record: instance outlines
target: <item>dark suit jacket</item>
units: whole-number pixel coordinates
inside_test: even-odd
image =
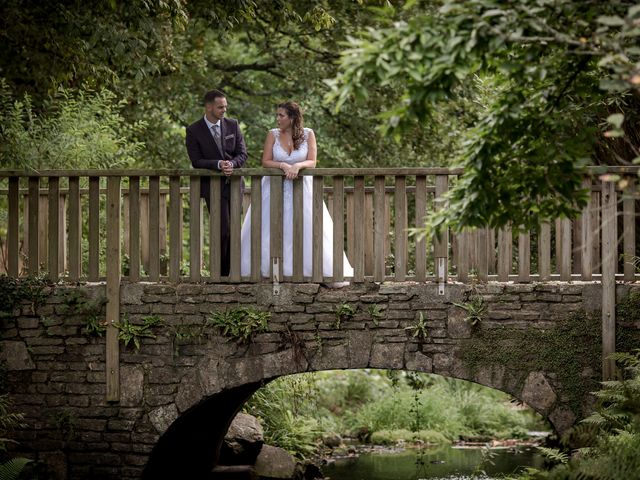
[[[220,151],[213,138],[212,134],[203,118],[202,118],[186,128],[186,148],[193,167],[218,170],[218,160],[231,160],[235,169],[242,168],[247,158],[247,153],[245,143],[237,121],[229,118],[222,118],[220,127],[223,152]],[[203,177],[201,181],[201,197],[208,197],[210,185],[209,178]],[[229,192],[229,183],[223,182],[222,196],[228,198]]]

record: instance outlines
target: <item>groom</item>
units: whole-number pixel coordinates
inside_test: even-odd
[[[204,95],[204,103],[205,113],[204,117],[186,128],[186,148],[193,167],[221,171],[227,176],[231,175],[235,168],[241,168],[247,159],[246,147],[237,120],[225,118],[227,107],[227,100],[225,94],[218,90],[211,90]],[[212,201],[220,201],[221,209],[220,223],[221,227],[221,276],[228,276],[230,267],[230,231],[229,224],[230,206],[229,202],[230,192],[229,182],[227,179],[222,186],[221,198]],[[201,197],[205,199],[209,211],[211,203],[210,192],[210,179],[202,176],[201,183]]]

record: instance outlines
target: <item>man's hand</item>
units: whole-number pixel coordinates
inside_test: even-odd
[[[230,176],[233,172],[234,166],[233,168],[233,163],[230,161],[222,161],[221,164],[221,169],[223,173],[227,176]]]

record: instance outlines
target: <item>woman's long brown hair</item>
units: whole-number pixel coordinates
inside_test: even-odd
[[[278,108],[281,108],[285,110],[292,123],[292,138],[294,149],[298,149],[303,142],[304,138],[303,115],[299,105],[296,102],[290,101],[278,104]]]

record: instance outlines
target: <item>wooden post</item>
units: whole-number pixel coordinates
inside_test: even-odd
[[[616,287],[615,280],[617,256],[616,197],[615,182],[603,181],[602,186],[602,304],[602,372],[603,380],[612,380],[615,376],[615,361],[607,357],[615,352],[615,304],[616,298],[615,291]]]
[[[60,224],[59,221],[59,202],[60,198],[59,191],[59,177],[49,177],[48,209],[49,211],[48,217],[49,221],[48,230],[48,273],[49,279],[53,282],[57,282],[60,270],[59,259],[59,247],[58,249]]]
[[[477,250],[478,266],[478,280],[482,282],[487,282],[488,280],[489,263],[488,256],[488,229],[487,227],[477,230],[478,238],[478,246]]]
[[[17,278],[19,274],[18,268],[19,252],[18,253],[19,245],[19,177],[9,177],[9,196],[8,201],[9,213],[7,234],[8,238],[8,276]]]
[[[89,177],[89,257],[88,280],[94,282],[99,281],[100,277],[99,266],[100,234],[100,177]]]
[[[190,236],[189,240],[190,244],[190,280],[193,282],[199,282],[201,278],[201,254],[200,231],[201,224],[200,217],[200,178],[194,176],[190,178]],[[214,210],[215,205],[220,205],[213,198],[210,200],[211,210]],[[219,258],[219,254],[215,255],[211,255],[211,258]],[[213,236],[210,241],[213,243]],[[219,214],[215,217],[219,219]],[[219,236],[219,228],[218,230],[218,238]]]
[[[551,277],[551,233],[551,224],[546,222],[540,225],[538,241],[538,263],[539,277],[540,281],[548,281]]]
[[[170,182],[169,205],[169,228],[170,234],[169,257],[169,277],[171,282],[178,282],[180,278],[180,267],[182,255],[182,230],[181,226],[182,208],[182,202],[180,188],[180,177],[176,176],[171,176],[169,182]]]
[[[28,203],[29,215],[28,227],[29,231],[28,248],[28,271],[29,275],[37,275],[39,272],[39,251],[38,230],[39,218],[40,214],[39,209],[39,189],[40,181],[39,177],[29,177],[29,199]]]
[[[323,186],[324,180],[322,176],[313,176],[313,183],[312,208],[312,226],[313,230],[312,241],[312,277],[314,282],[320,282],[324,279],[323,244]],[[341,252],[334,251],[332,255],[342,257]]]
[[[283,176],[270,176],[270,262],[269,269],[271,276],[270,278],[276,283],[281,281],[283,276],[282,252],[283,242]],[[277,268],[277,271],[273,271],[274,264]]]
[[[385,279],[385,257],[386,253],[385,246],[386,229],[385,182],[385,177],[381,176],[376,176],[374,182],[374,251],[375,255],[374,262],[374,281],[382,283]]]
[[[448,229],[444,229],[435,239],[434,252],[435,262],[436,280],[440,285],[438,294],[444,294],[444,285],[447,281],[448,271],[448,266],[447,262],[448,256]],[[448,175],[436,175],[436,186],[435,211],[446,208],[442,197],[448,191]]]
[[[116,325],[119,321],[119,301],[121,270],[120,239],[120,177],[108,177],[107,184],[107,208],[106,289],[107,294],[106,317],[106,401],[118,402],[120,398],[119,373],[119,356],[118,329]]]
[[[251,179],[251,277],[252,281],[257,282],[261,277],[262,253],[262,177],[254,176]]]
[[[79,181],[79,177],[70,177],[69,180],[69,277],[71,281],[77,281],[81,278],[82,254],[81,247],[82,229]]]
[[[140,177],[133,176],[129,178],[129,243],[129,280],[132,282],[138,282],[140,279],[140,220],[141,216],[140,205]]]
[[[407,260],[407,243],[406,239],[407,233],[407,210],[406,187],[406,177],[402,176],[397,176],[395,180],[395,196],[394,200],[395,210],[395,277],[396,281],[402,282],[406,280]]]
[[[415,228],[420,229],[424,228],[424,220],[426,213],[427,192],[426,181],[426,176],[416,176],[415,212]],[[426,281],[426,244],[425,237],[418,235],[415,242],[415,275],[417,281]],[[459,280],[462,281],[460,278],[460,270],[458,269]]]
[[[356,176],[354,179],[354,245],[353,252],[354,282],[364,282],[364,220],[363,216],[364,210],[364,176]]]
[[[505,282],[509,281],[509,276],[511,272],[512,264],[512,231],[510,226],[506,226],[498,230],[498,281]]]
[[[530,261],[531,257],[530,248],[530,231],[524,231],[519,233],[518,242],[518,282],[525,283],[530,282]]]
[[[344,277],[344,200],[344,177],[340,176],[335,176],[333,183],[334,187],[333,196],[333,250],[334,254],[333,263],[333,275],[334,281],[339,282],[343,281]]]
[[[241,243],[242,209],[241,176],[233,176],[229,178],[230,198],[230,271],[229,275],[232,282],[240,282],[241,254]]]
[[[303,226],[303,214],[304,210],[303,193],[303,177],[292,181],[293,197],[293,203],[292,207],[293,211],[292,240],[293,243],[292,248],[293,255],[292,259],[293,265],[293,282],[302,282],[303,276],[304,247]]]
[[[633,261],[635,257],[636,236],[635,235],[635,218],[636,214],[635,209],[635,180],[630,177],[627,190],[623,195],[623,245],[624,281],[633,281],[635,278],[635,266]]]
[[[589,200],[583,210],[580,218],[581,224],[581,240],[580,244],[581,248],[581,253],[580,257],[581,261],[581,276],[582,280],[589,281],[592,279],[593,265],[592,259],[593,247],[593,235],[591,222],[592,218],[590,211],[592,202],[591,187],[591,179],[589,178],[583,180],[583,187],[589,190]]]
[[[219,282],[221,279],[221,254],[221,206],[222,178],[219,176],[212,176],[210,180],[210,199],[209,224],[210,268],[211,278],[213,282]],[[198,213],[198,232],[192,234],[198,237],[193,239],[200,245],[200,213]],[[198,246],[197,254],[198,256],[198,265],[200,265],[202,253],[200,246]],[[200,199],[197,203],[198,212],[200,212]],[[192,204],[191,208],[197,208]],[[198,272],[200,271],[198,266]]]
[[[151,176],[149,179],[149,193],[148,197],[149,205],[149,233],[148,240],[149,244],[148,248],[149,254],[149,270],[148,268],[149,281],[154,282],[158,282],[159,278],[160,264],[160,235],[159,220],[160,216],[159,201],[159,176]]]

